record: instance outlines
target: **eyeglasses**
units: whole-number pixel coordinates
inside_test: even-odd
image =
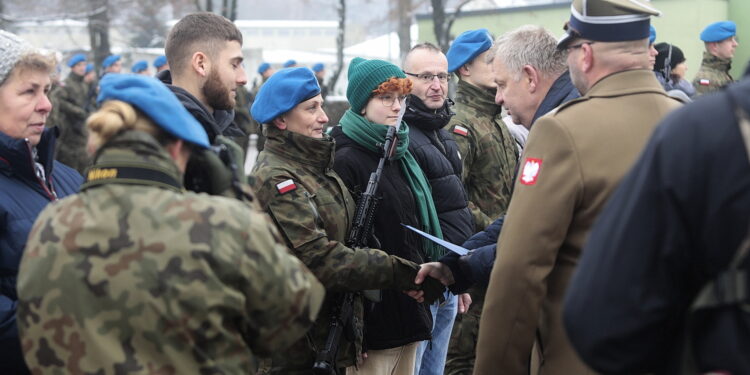
[[[406,95],[401,95],[399,96],[391,94],[383,94],[385,95],[381,95],[377,96],[380,100],[383,105],[387,107],[392,107],[396,100],[398,100],[401,104],[406,99]]]
[[[408,75],[415,77],[421,81],[425,83],[431,83],[436,76],[441,83],[446,83],[450,77],[449,73],[441,73],[437,74],[425,73],[416,74],[407,72],[403,72]]]
[[[586,44],[591,45],[597,43],[595,42],[584,42],[574,45],[567,46],[566,49],[569,53],[570,50],[581,48],[584,45]]]

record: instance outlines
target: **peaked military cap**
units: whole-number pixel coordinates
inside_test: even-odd
[[[270,123],[273,120],[292,109],[298,104],[314,97],[320,94],[321,90],[313,71],[306,67],[298,67],[280,70],[272,75],[261,87],[255,99],[251,108],[251,114],[254,119],[262,124]]]
[[[700,35],[700,39],[705,42],[718,42],[734,36],[736,35],[736,24],[731,21],[721,21],[710,24],[702,31]]]
[[[114,64],[116,62],[120,60],[121,56],[119,55],[110,55],[103,60],[102,66],[105,68],[107,68]]]
[[[462,66],[470,62],[477,56],[487,50],[492,46],[492,39],[487,29],[481,27],[481,29],[465,31],[456,38],[451,45],[446,55],[448,62],[448,72],[453,72],[457,70]]]
[[[81,53],[73,55],[67,62],[68,67],[72,67],[81,62],[85,62],[86,60],[86,55],[82,53]]]
[[[649,37],[650,16],[660,16],[662,13],[643,0],[574,0],[571,5],[571,16],[565,27],[566,34],[558,43],[558,49],[564,49],[574,38],[580,38],[604,42],[615,42],[645,39]]]
[[[98,105],[107,100],[119,100],[130,104],[137,108],[151,118],[156,125],[175,137],[204,148],[209,148],[209,141],[206,131],[178,100],[176,96],[159,80],[141,75],[123,74],[106,74],[100,82],[100,91],[97,101]]]

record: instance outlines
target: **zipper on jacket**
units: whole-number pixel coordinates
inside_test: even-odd
[[[40,179],[36,172],[36,163],[33,156],[33,151],[28,139],[24,139],[26,144],[29,152],[29,158],[33,171],[35,177],[50,200],[53,201],[57,200],[57,196],[54,190],[50,190],[42,179]],[[49,179],[52,176],[44,176]],[[50,170],[51,172],[51,167]]]

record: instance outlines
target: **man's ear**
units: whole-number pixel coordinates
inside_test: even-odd
[[[589,43],[584,43],[581,47],[582,71],[585,73],[589,72],[593,68],[594,62],[594,58],[593,49]]]
[[[282,130],[284,130],[288,127],[287,126],[286,122],[283,116],[280,116],[273,120],[272,121],[273,125]]]
[[[534,93],[539,86],[540,76],[538,71],[532,66],[527,64],[522,69],[523,73],[523,77],[527,82],[529,89],[529,93]]]
[[[202,77],[206,77],[210,69],[210,62],[207,55],[202,52],[195,52],[191,58],[191,65],[193,69],[196,73]]]

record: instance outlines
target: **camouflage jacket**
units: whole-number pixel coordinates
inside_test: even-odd
[[[86,109],[89,98],[89,85],[83,81],[83,77],[72,73],[65,80],[63,85],[56,93],[55,103],[59,108],[58,126],[61,128],[61,135],[62,143],[74,141],[78,144],[85,144],[87,133],[85,129],[85,121],[88,115]]]
[[[264,150],[260,154],[249,179],[259,201],[276,223],[290,248],[312,271],[329,291],[336,292],[370,289],[410,289],[407,284],[399,283],[395,270],[397,262],[409,262],[374,249],[349,248],[344,245],[356,206],[345,185],[332,169],[334,152],[334,143],[328,134],[322,140],[308,137],[271,126],[266,126],[268,137]],[[310,374],[314,359],[315,349],[323,346],[328,333],[332,309],[338,301],[338,293],[329,293],[319,315],[306,340],[300,340],[288,351],[273,356],[271,373],[288,374]],[[339,350],[337,367],[341,368],[353,365],[360,356],[362,339],[362,301],[358,295],[355,302],[354,325],[354,344],[344,338]]]
[[[720,89],[734,81],[729,72],[731,68],[731,60],[725,60],[704,51],[701,65],[692,83],[695,88],[698,95],[700,95]]]
[[[509,132],[501,117],[501,108],[495,104],[493,95],[489,92],[476,87],[463,81],[459,81],[454,108],[456,114],[449,123],[449,128],[459,147],[463,164],[463,173],[462,178],[469,195],[469,206],[475,219],[477,231],[481,231],[506,211],[511,196],[518,156],[518,151],[513,137]]]
[[[40,215],[32,230],[20,268],[18,284],[19,301],[17,318],[26,362],[33,373],[110,374],[124,373],[155,374],[253,374],[258,364],[253,353],[264,355],[281,350],[303,336],[315,318],[324,297],[324,290],[314,277],[284,246],[278,233],[265,214],[255,211],[235,200],[186,192],[179,186],[180,173],[165,151],[148,134],[129,132],[120,136],[127,149],[111,146],[100,155],[80,193],[48,206]],[[147,169],[168,183],[129,178],[125,173],[128,166]]]

